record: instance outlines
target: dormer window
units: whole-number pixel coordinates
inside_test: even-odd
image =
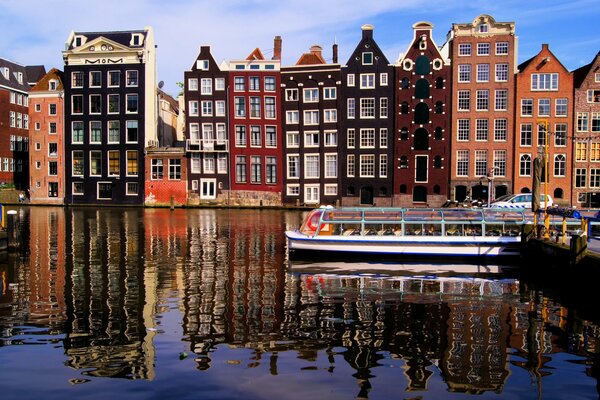
[[[85,36],[79,35],[78,35],[74,37],[74,47],[78,47],[82,45],[86,42],[86,40]]]
[[[137,33],[133,33],[132,36],[131,40],[130,45],[135,46],[140,46],[142,43],[142,39],[143,41],[142,35]]]
[[[373,53],[371,52],[363,52],[362,55],[362,64],[365,65],[372,65],[373,63]]]
[[[197,60],[197,69],[200,70],[208,70],[209,68],[209,61],[207,60]]]
[[[479,33],[488,33],[489,26],[486,24],[480,24],[479,27]]]
[[[9,78],[9,69],[8,67],[4,67],[2,70],[2,72],[4,76],[4,78],[8,80]]]
[[[17,78],[18,83],[22,84],[23,82],[23,76],[22,72],[18,72],[14,75],[16,75],[16,80]]]
[[[49,89],[50,91],[54,91],[57,90],[57,81],[55,80],[50,80],[49,83]]]

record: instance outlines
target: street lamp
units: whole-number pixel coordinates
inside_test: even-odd
[[[544,133],[545,137],[544,144],[544,225],[545,229],[544,236],[545,239],[549,238],[549,215],[547,210],[548,206],[547,202],[548,196],[548,188],[549,172],[548,163],[549,165],[548,154],[549,138],[548,119],[541,119],[536,122],[544,128]]]

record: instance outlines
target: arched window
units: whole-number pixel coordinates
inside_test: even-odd
[[[435,140],[442,140],[443,136],[443,132],[441,127],[436,127],[434,132],[434,136]]]
[[[414,149],[417,150],[428,150],[429,148],[429,139],[428,137],[429,135],[427,130],[423,128],[420,128],[415,131],[414,142]]]
[[[415,74],[418,75],[426,75],[430,73],[430,61],[427,56],[423,55],[417,58],[415,64]]]
[[[555,156],[554,161],[554,176],[565,176],[566,170],[566,157],[560,154]]]
[[[443,103],[440,101],[439,101],[435,103],[435,108],[434,110],[435,114],[442,114],[443,112]]]
[[[406,194],[407,190],[407,188],[405,184],[401,184],[399,190],[400,193],[402,194]]]
[[[400,139],[403,140],[408,140],[408,128],[404,127],[401,130],[400,135]]]
[[[554,198],[557,199],[562,199],[563,197],[563,189],[559,188],[558,188],[554,190]]]
[[[525,187],[521,188],[520,194],[521,193],[530,193],[531,191],[528,187]]]
[[[519,175],[522,176],[531,176],[532,168],[531,160],[531,156],[527,154],[523,155],[522,154],[520,158]]]
[[[400,110],[401,114],[408,114],[409,112],[409,105],[407,101],[401,103],[401,107]]]
[[[436,89],[443,89],[444,87],[444,79],[442,77],[438,77],[436,80],[435,85]]]
[[[424,186],[415,186],[413,190],[413,201],[416,202],[426,202],[427,200],[427,188]]]
[[[414,115],[414,123],[419,124],[424,124],[429,123],[429,108],[427,104],[425,103],[420,103],[416,105]]]
[[[434,185],[433,189],[433,193],[436,194],[440,194],[440,185],[436,185],[438,184]]]
[[[438,169],[441,168],[442,168],[442,157],[438,155],[434,157],[434,160],[433,167]]]
[[[407,156],[401,156],[400,159],[400,168],[408,168],[408,160]]]
[[[409,87],[409,79],[405,77],[401,81],[401,88],[404,89],[408,89]]]
[[[349,186],[347,189],[347,195],[352,196],[356,195],[355,194],[355,190],[353,186]]]
[[[420,99],[428,99],[430,95],[430,88],[428,80],[424,79],[418,79],[415,85],[415,98]]]

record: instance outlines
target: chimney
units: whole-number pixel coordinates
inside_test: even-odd
[[[282,44],[282,40],[281,36],[277,35],[279,36],[275,36],[274,41],[274,50],[273,59],[276,60],[281,60]]]
[[[338,44],[336,43],[334,43],[332,47],[332,54],[333,60],[332,58],[332,63],[337,64],[338,62]]]
[[[361,27],[362,31],[362,38],[364,39],[368,39],[366,38],[372,39],[373,35],[373,29],[374,29],[373,25],[367,24],[366,24]]]

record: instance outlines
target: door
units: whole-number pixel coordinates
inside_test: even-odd
[[[315,185],[310,186],[309,185],[305,186],[304,201],[307,204],[317,204],[320,202],[319,191],[319,186]]]
[[[214,199],[216,199],[216,180],[214,179],[201,179],[200,184],[200,198],[203,199],[209,200]]]
[[[365,205],[373,205],[374,196],[373,195],[373,189],[370,187],[362,187],[360,193],[360,204]]]

